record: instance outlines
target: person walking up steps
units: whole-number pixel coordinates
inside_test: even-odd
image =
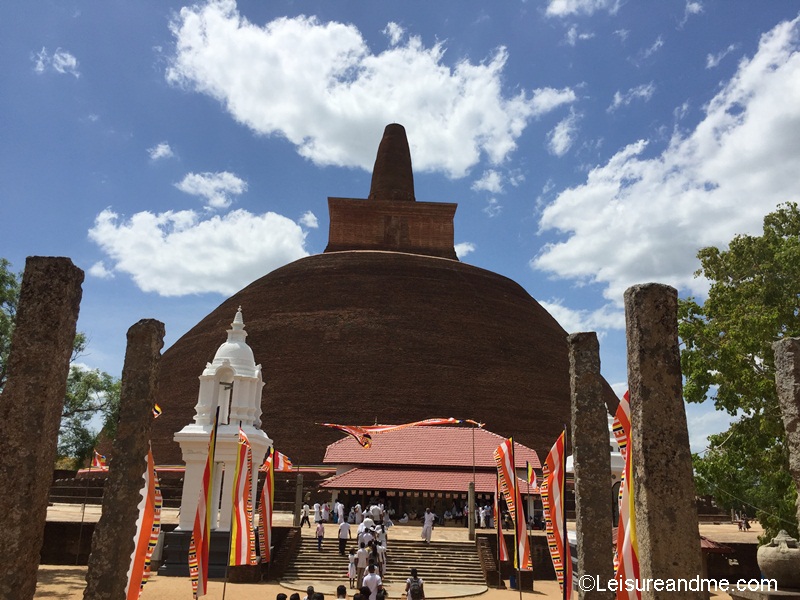
[[[309,513],[310,509],[307,503],[304,503],[301,509],[301,516],[300,527],[302,527],[304,523],[310,528]]]
[[[405,591],[406,593],[406,600],[425,600],[424,587],[424,583],[422,579],[418,577],[417,568],[411,568],[411,577],[407,579]]]
[[[323,522],[319,520],[316,524],[316,536],[318,544],[318,551],[322,551],[322,545],[325,531]]]
[[[422,537],[425,543],[429,544],[431,540],[431,537],[434,523],[436,518],[435,514],[431,512],[430,508],[426,508],[426,511],[423,518],[424,519],[422,531]]]

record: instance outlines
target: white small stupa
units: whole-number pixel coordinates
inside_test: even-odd
[[[252,450],[254,472],[262,464],[272,441],[261,428],[261,397],[263,385],[261,365],[256,365],[252,349],[247,345],[241,308],[239,306],[226,341],[218,349],[212,362],[207,364],[200,378],[200,386],[194,421],[175,434],[174,439],[181,447],[186,468],[182,493],[179,530],[192,531],[209,447],[210,435],[218,408],[219,410],[212,506],[220,506],[220,492],[222,501],[220,514],[212,514],[212,529],[229,531],[231,519],[233,474],[238,446],[240,426],[249,439]],[[251,492],[255,507],[257,479],[254,475]],[[230,474],[222,485],[224,469]]]

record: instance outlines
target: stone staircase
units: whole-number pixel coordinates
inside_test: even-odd
[[[390,540],[387,549],[387,566],[384,584],[403,584],[410,575],[410,568],[415,567],[426,584],[469,584],[485,586],[486,583],[475,544],[471,542],[433,542],[429,545],[417,540]],[[348,556],[339,556],[337,539],[326,537],[322,553],[317,550],[316,538],[303,537],[294,561],[286,569],[282,579],[297,581],[329,581],[347,585]]]

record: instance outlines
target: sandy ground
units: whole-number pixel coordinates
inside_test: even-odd
[[[39,570],[36,599],[78,600],[83,598],[86,570],[86,566],[64,566],[42,565]],[[275,583],[243,584],[226,584],[222,581],[212,580],[209,584],[208,600],[220,600],[224,597],[233,600],[267,600],[273,598],[280,592],[291,593],[289,589]],[[191,586],[189,578],[163,577],[154,574],[142,592],[142,600],[172,600],[176,598],[191,598]],[[532,592],[490,589],[480,595],[482,600],[509,600],[523,596],[529,598],[562,598],[556,581],[536,581]],[[750,532],[739,532],[736,526],[729,523],[716,524],[701,524],[700,533],[718,542],[754,541],[762,531],[756,522]],[[48,509],[48,520],[80,521],[83,508],[79,505],[56,505]],[[467,528],[455,526],[435,528],[433,540],[467,540]],[[420,531],[419,526],[396,526],[391,533],[396,539],[418,539]],[[99,506],[87,506],[82,517],[87,521],[98,521],[100,513]],[[292,516],[288,513],[277,513],[275,520],[275,525],[291,525]],[[177,523],[177,511],[167,508],[163,516],[165,523]],[[335,524],[326,526],[326,539],[335,538]],[[731,597],[726,594],[717,594],[712,596],[716,600],[726,600]],[[303,527],[303,536],[313,536],[313,530]],[[347,585],[347,580],[327,583],[333,588],[340,583]],[[390,590],[390,598],[402,595],[395,590]],[[326,598],[334,598],[332,594],[326,594]],[[352,596],[352,590],[348,590],[348,596]]]

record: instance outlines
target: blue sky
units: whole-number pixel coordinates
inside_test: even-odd
[[[191,5],[170,1],[34,1],[4,5],[0,28],[2,93],[0,97],[0,254],[21,271],[27,255],[65,255],[87,271],[79,327],[91,339],[84,363],[120,375],[127,328],[144,316],[165,321],[168,346],[234,291],[285,263],[323,250],[327,241],[327,196],[366,198],[377,144],[387,122],[402,122],[410,140],[418,201],[457,202],[456,242],[462,261],[514,278],[570,331],[597,330],[601,338],[603,372],[616,389],[624,391],[626,375],[622,293],[631,284],[658,280],[702,299],[708,284],[694,277],[699,247],[724,244],[736,233],[759,233],[763,215],[800,196],[800,10],[796,1],[668,0],[657,2],[598,0],[383,2],[201,2]],[[702,449],[704,434],[725,428],[728,418],[705,406],[688,409],[693,446]]]

